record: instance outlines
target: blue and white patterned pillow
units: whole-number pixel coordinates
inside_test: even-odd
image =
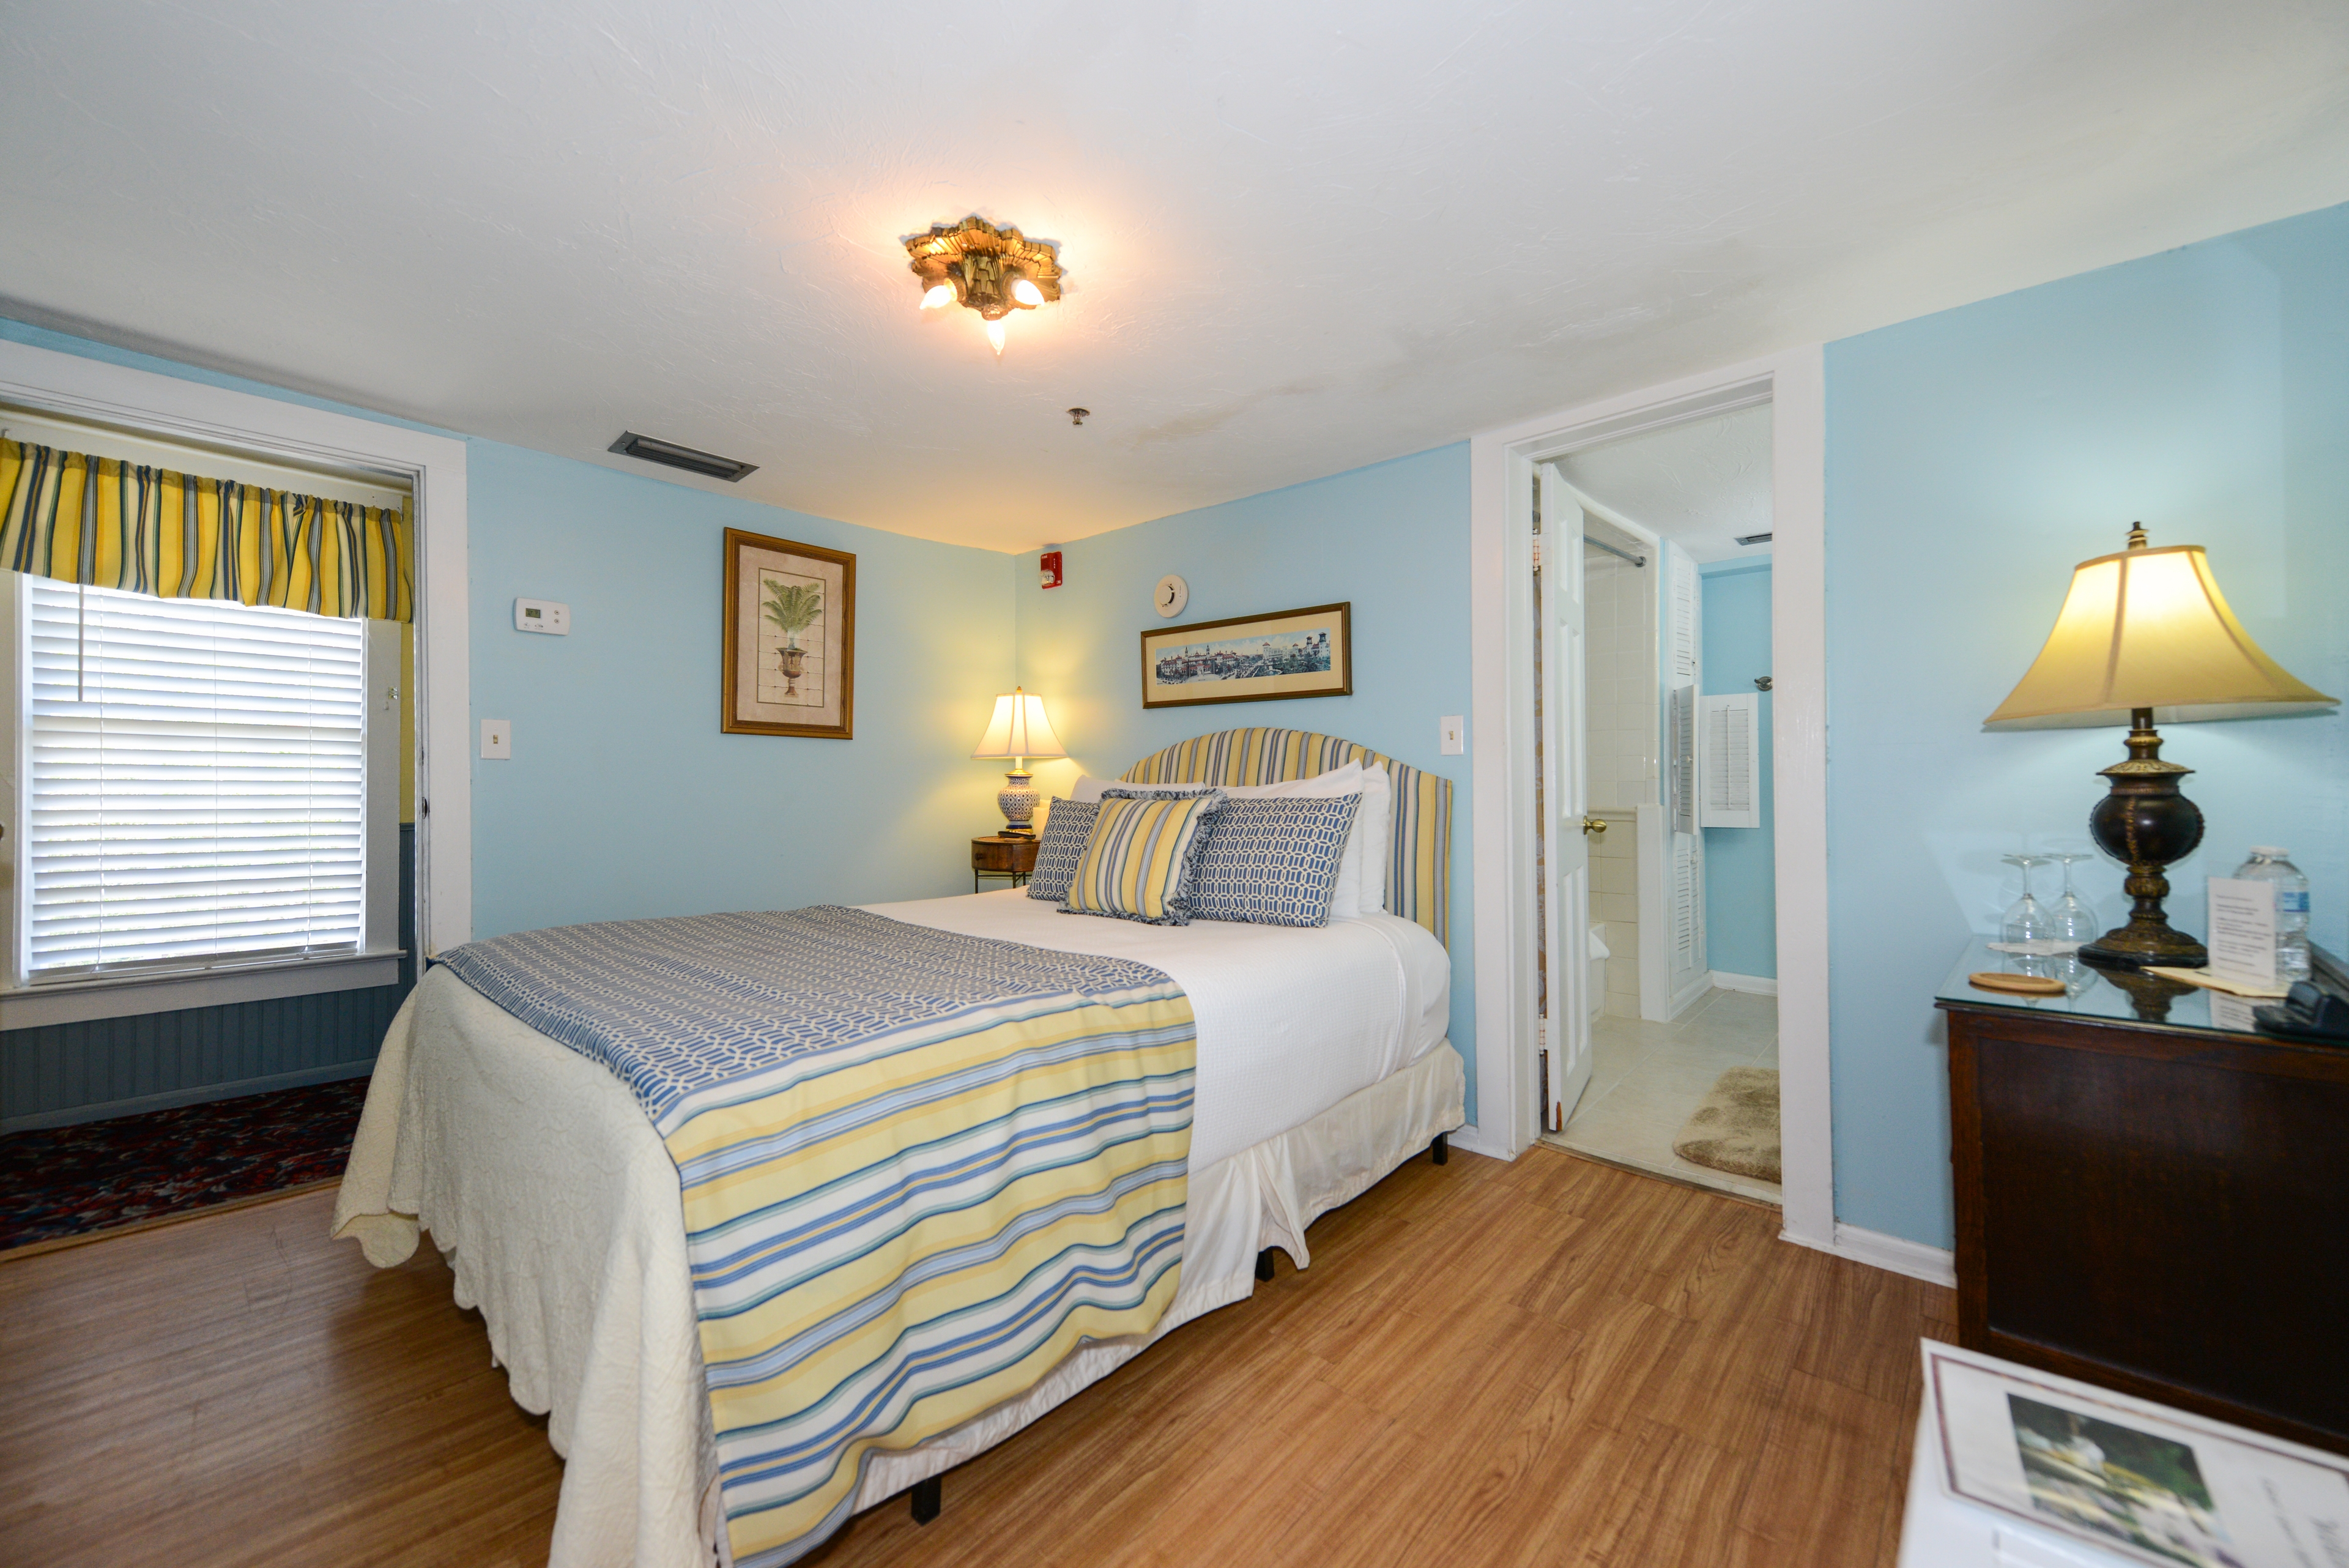
[[[1054,799],[1039,840],[1036,857],[1027,886],[1028,897],[1058,904],[1066,899],[1071,877],[1085,847],[1100,805],[1096,803]]]
[[[1189,903],[1195,919],[1295,926],[1326,926],[1350,826],[1362,796],[1351,794],[1335,796],[1229,799],[1206,833],[1195,860]]]

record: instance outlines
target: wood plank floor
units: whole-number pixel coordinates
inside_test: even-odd
[[[944,1516],[916,1529],[900,1499],[860,1517],[816,1559],[829,1568],[882,1564],[1382,1565],[1890,1564],[1919,1389],[1918,1337],[1953,1337],[1951,1293],[1776,1241],[1775,1212],[1536,1148],[1512,1165],[1460,1154],[1441,1168],[1420,1158],[1311,1231],[1315,1263],[1186,1328],[1004,1445],[947,1476]],[[333,1199],[326,1191],[0,1265],[0,1561],[12,1563],[502,1565],[543,1563],[561,1469],[537,1421],[512,1406],[477,1315],[451,1304],[450,1274],[429,1247],[403,1268],[378,1272],[324,1235]]]

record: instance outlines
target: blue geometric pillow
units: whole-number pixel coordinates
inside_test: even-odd
[[[1058,904],[1066,899],[1071,877],[1085,848],[1099,808],[1098,803],[1054,799],[1038,845],[1036,857],[1027,887],[1028,897]]]
[[[1326,926],[1350,828],[1362,796],[1348,794],[1330,797],[1264,797],[1230,799],[1209,828],[1195,861],[1191,906],[1195,919],[1306,927]]]

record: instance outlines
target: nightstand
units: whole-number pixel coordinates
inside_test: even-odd
[[[2349,1449],[2349,1230],[2341,1196],[2349,1190],[2349,1049],[2258,1033],[2247,1002],[2134,971],[2084,970],[2068,994],[2034,998],[1972,989],[1970,973],[2013,967],[1976,939],[1935,999],[1948,1021],[1960,1345],[2336,1452]]]
[[[988,877],[1008,877],[1013,887],[1025,885],[1033,868],[1037,852],[1036,838],[991,836],[971,840],[971,860],[975,893],[979,890],[980,878]]]

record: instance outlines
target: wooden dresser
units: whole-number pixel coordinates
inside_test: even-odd
[[[2349,1451],[2349,1050],[2279,1040],[2254,1033],[2246,1003],[2171,982],[2061,964],[2068,995],[2026,999],[1972,989],[1969,973],[2017,967],[1977,940],[1936,998],[1947,1014],[1961,1345],[2330,1449]]]

